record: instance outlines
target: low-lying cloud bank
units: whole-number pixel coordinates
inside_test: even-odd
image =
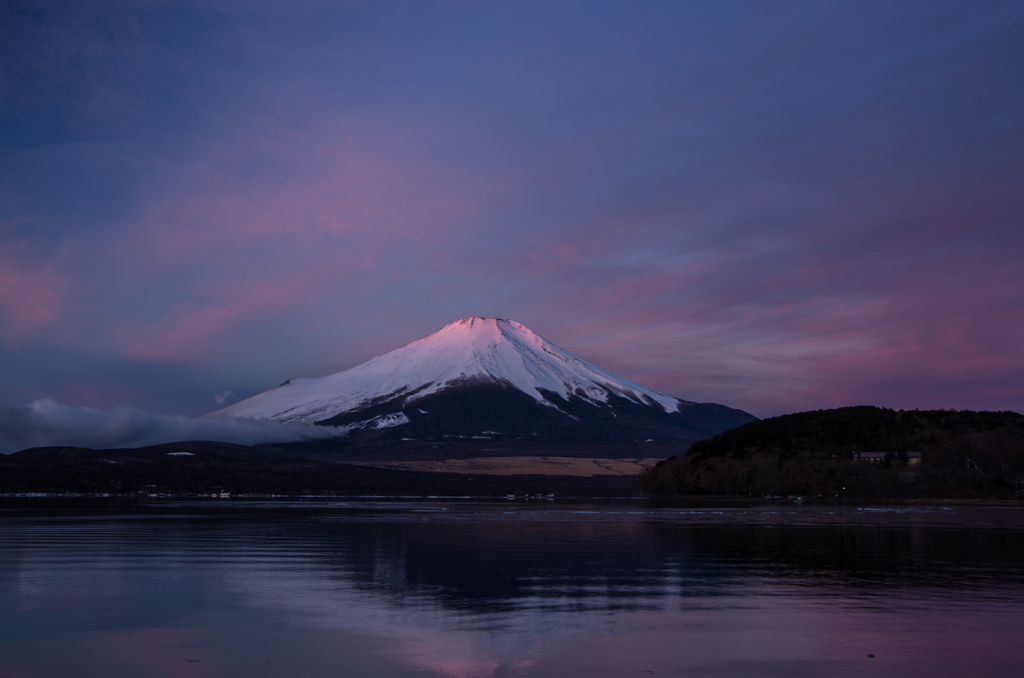
[[[321,439],[344,436],[348,429],[307,424],[289,424],[263,419],[220,418],[200,420],[178,415],[162,415],[121,407],[106,410],[66,405],[45,398],[17,407],[0,407],[0,453],[6,454],[31,447],[52,446],[72,446],[102,449],[137,447],[190,440],[202,440],[250,445]]]

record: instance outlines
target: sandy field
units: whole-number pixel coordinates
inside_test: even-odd
[[[400,461],[356,462],[360,465],[403,470],[488,475],[568,475],[579,476],[606,475],[637,475],[644,469],[657,463],[659,458],[634,458],[618,459],[550,457],[496,457],[469,459],[452,459],[441,461]]]

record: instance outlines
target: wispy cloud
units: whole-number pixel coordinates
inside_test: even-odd
[[[269,420],[226,418],[199,420],[181,416],[160,415],[129,408],[98,409],[63,405],[51,400],[39,400],[23,406],[0,408],[0,453],[9,453],[32,447],[53,446],[72,446],[98,449],[138,447],[191,440],[201,440],[251,445],[321,439],[345,436],[345,429],[301,424],[286,424]]]

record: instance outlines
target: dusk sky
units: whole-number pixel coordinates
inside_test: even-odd
[[[1024,410],[1024,2],[1014,1],[600,2],[117,1],[31,2],[5,0],[0,15],[0,405],[50,398],[61,403],[195,416],[217,408],[214,396],[228,390],[242,399],[294,377],[337,373],[470,315],[512,318],[586,360],[677,397],[736,406],[760,417],[843,405]]]

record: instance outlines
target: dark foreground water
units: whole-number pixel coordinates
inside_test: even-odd
[[[1024,676],[1024,507],[871,507],[651,508],[636,503],[552,504],[450,502],[342,503],[70,504],[10,500],[0,505],[0,678],[56,677],[475,676],[629,677],[664,676]]]

